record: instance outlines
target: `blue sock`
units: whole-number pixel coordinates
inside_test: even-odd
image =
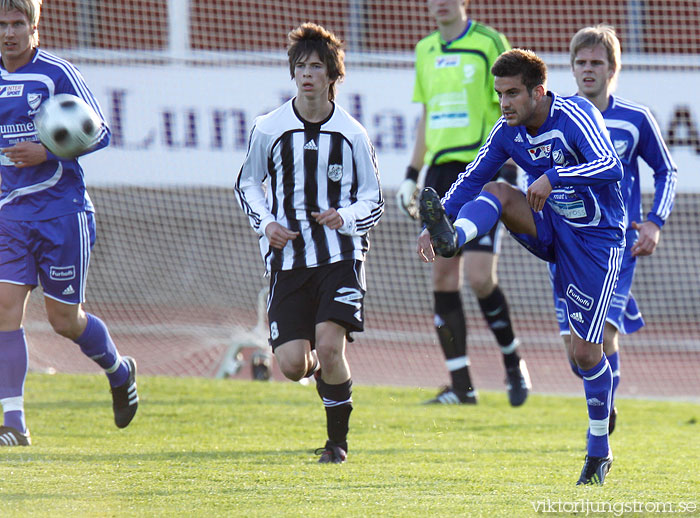
[[[604,353],[599,363],[590,370],[578,369],[583,377],[583,384],[588,407],[589,422],[588,455],[594,457],[607,457],[609,448],[608,426],[611,400],[612,384],[612,370]]]
[[[502,205],[496,196],[488,192],[483,192],[474,200],[463,205],[459,212],[454,224],[458,235],[458,243],[460,247],[475,238],[487,234],[498,221],[502,211]]]
[[[0,402],[3,408],[4,418],[4,425],[17,429],[22,433],[26,433],[26,425],[24,412],[23,397],[24,385],[28,368],[28,352],[24,329],[20,329],[12,331],[0,331],[0,355],[2,359],[0,363]]]
[[[104,369],[112,387],[116,387],[125,384],[129,375],[128,366],[122,360],[104,322],[96,316],[87,313],[87,325],[81,336],[76,339],[75,343],[79,345],[82,352],[89,357]]]
[[[614,406],[615,394],[620,381],[619,356],[619,350],[607,357],[611,368],[612,374],[612,381],[611,404],[611,408],[615,407]]]

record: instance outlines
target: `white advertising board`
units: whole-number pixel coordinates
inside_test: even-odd
[[[232,187],[245,154],[249,132],[255,117],[276,107],[296,92],[286,68],[241,67],[219,68],[189,68],[180,65],[148,69],[107,66],[82,66],[82,72],[100,102],[113,131],[111,146],[81,159],[86,170],[88,185],[133,184],[147,186],[180,185],[207,185]],[[402,179],[411,154],[420,107],[412,102],[413,74],[411,70],[349,68],[347,80],[339,87],[338,101],[366,127],[377,151],[382,182],[385,188],[396,188]],[[678,191],[700,192],[700,96],[687,94],[700,91],[700,73],[647,71],[622,73],[617,92],[622,96],[651,106],[679,169]],[[573,93],[575,86],[568,69],[550,72],[549,88],[564,94]],[[643,189],[653,189],[652,173],[647,169],[643,173]]]

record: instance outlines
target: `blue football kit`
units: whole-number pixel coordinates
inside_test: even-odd
[[[95,240],[94,208],[86,190],[83,171],[78,160],[59,158],[47,150],[47,160],[37,166],[18,168],[4,155],[0,154],[1,193],[0,198],[0,281],[24,285],[36,285],[40,280],[46,296],[70,304],[84,302],[84,290],[91,248]],[[101,131],[93,151],[108,146],[111,134],[97,101],[87,86],[80,72],[70,63],[50,53],[37,49],[28,64],[10,73],[0,64],[0,148],[6,148],[23,141],[38,141],[34,118],[41,104],[54,95],[64,93],[75,95],[86,101],[103,120]]]
[[[648,108],[637,103],[615,96],[610,96],[608,107],[602,113],[614,147],[623,165],[624,176],[621,182],[621,191],[626,211],[626,246],[618,281],[607,317],[608,321],[624,334],[632,333],[644,326],[644,321],[631,290],[637,258],[631,256],[631,249],[638,237],[638,231],[631,227],[631,221],[644,222],[641,198],[639,166],[639,158],[645,161],[654,172],[654,197],[652,206],[646,218],[662,228],[671,211],[675,197],[677,177],[677,169],[663,140],[658,124]],[[570,330],[562,293],[555,289],[553,293],[560,333],[569,334]],[[551,271],[555,270],[554,266],[550,265]]]
[[[552,279],[555,289],[564,294],[564,306],[569,323],[579,337],[590,343],[602,344],[605,321],[617,281],[625,244],[625,215],[620,187],[623,171],[600,113],[590,102],[580,97],[560,97],[548,91],[551,101],[548,117],[532,136],[524,126],[509,127],[504,118],[498,120],[476,158],[459,177],[442,200],[447,215],[454,220],[460,246],[464,240],[482,235],[501,217],[502,207],[499,198],[487,191],[480,191],[510,157],[525,171],[528,185],[546,174],[553,189],[540,212],[531,211],[537,235],[510,233],[533,254],[556,266]],[[605,458],[611,456],[608,435],[613,376],[607,357],[603,352],[600,361],[591,368],[576,367],[582,378],[588,410],[590,433],[587,446],[588,457]]]
[[[496,207],[489,193],[478,193],[510,156],[525,171],[528,186],[545,173],[548,177],[553,189],[541,212],[532,212],[537,229],[537,237],[521,234],[511,234],[533,254],[556,265],[554,283],[564,296],[567,318],[579,336],[589,342],[602,343],[604,323],[618,275],[625,242],[624,210],[620,188],[622,167],[605,128],[601,114],[590,102],[577,96],[563,98],[549,91],[552,100],[548,118],[533,137],[524,126],[509,127],[504,118],[499,119],[476,158],[464,171],[442,200],[446,212],[458,225],[460,211],[465,203],[473,200],[483,204],[482,211],[500,214],[500,206]]]

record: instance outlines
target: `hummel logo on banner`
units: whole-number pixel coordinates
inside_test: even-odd
[[[307,150],[313,150],[317,151],[319,149],[318,148],[314,140],[310,140],[304,145],[304,149]]]
[[[523,140],[519,132],[514,140],[515,142],[522,143],[523,141]]]
[[[583,323],[584,321],[581,312],[575,312],[570,314],[571,319],[576,321],[580,323]]]
[[[64,295],[71,295],[75,293],[74,289],[73,289],[72,285],[70,285],[61,293]]]

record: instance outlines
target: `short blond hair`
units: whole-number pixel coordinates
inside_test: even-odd
[[[17,10],[26,16],[31,25],[35,30],[30,40],[33,48],[39,46],[39,37],[38,26],[40,17],[40,13],[42,4],[42,0],[0,0],[0,10],[7,11]]]
[[[571,66],[574,66],[575,57],[582,48],[592,48],[600,45],[606,50],[608,61],[616,76],[621,68],[621,46],[614,27],[606,24],[598,24],[600,25],[586,27],[581,29],[575,34],[570,43],[570,54]]]

